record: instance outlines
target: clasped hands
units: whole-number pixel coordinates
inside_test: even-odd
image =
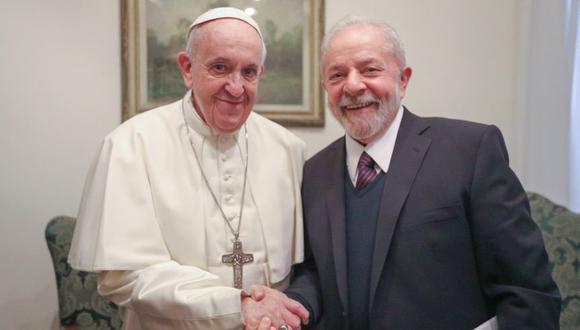
[[[245,330],[278,330],[281,326],[285,325],[290,329],[300,329],[301,323],[307,325],[309,318],[309,312],[302,304],[288,297],[283,293],[274,289],[259,285],[254,285],[251,289],[250,296],[242,298],[242,308]]]

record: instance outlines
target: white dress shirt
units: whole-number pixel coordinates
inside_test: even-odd
[[[354,186],[358,177],[357,168],[360,157],[365,150],[374,161],[375,163],[375,169],[377,172],[382,171],[386,173],[388,171],[394,148],[398,132],[404,112],[401,105],[393,121],[387,131],[376,140],[364,146],[355,140],[347,134],[345,138],[346,142],[346,163],[349,174]]]

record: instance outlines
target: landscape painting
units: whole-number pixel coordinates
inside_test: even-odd
[[[158,106],[180,99],[186,91],[177,63],[177,54],[185,49],[188,26],[197,16],[211,8],[230,6],[242,9],[256,20],[260,27],[266,43],[267,53],[264,78],[260,82],[256,104],[254,110],[284,125],[316,126],[324,124],[324,107],[318,66],[319,50],[323,24],[322,11],[322,1],[316,0],[201,0],[197,1],[185,0],[128,0],[122,2],[123,37],[122,44],[123,68],[123,119]]]

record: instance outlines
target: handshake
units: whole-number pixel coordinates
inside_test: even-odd
[[[300,329],[301,324],[307,325],[309,318],[309,312],[302,304],[288,297],[283,293],[274,289],[259,285],[253,285],[250,294],[242,297],[242,310],[245,330],[281,330]]]

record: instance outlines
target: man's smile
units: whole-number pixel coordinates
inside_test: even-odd
[[[362,109],[368,107],[379,103],[373,101],[371,102],[367,102],[359,103],[348,105],[342,107],[343,110],[357,110]]]

